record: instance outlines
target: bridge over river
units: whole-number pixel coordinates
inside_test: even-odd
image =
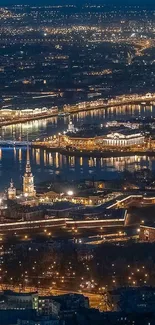
[[[30,147],[32,144],[32,142],[23,141],[13,140],[1,140],[0,138],[0,146],[4,147],[11,146],[15,147],[17,146],[21,147],[22,146],[27,146],[27,143]]]

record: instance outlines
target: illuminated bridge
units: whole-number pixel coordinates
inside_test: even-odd
[[[27,146],[27,143],[30,147],[32,144],[31,142],[24,141],[10,140],[0,140],[0,146]]]

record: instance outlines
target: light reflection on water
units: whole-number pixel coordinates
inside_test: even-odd
[[[104,123],[105,121],[114,120],[126,119],[130,120],[131,118],[140,117],[155,117],[155,107],[149,106],[131,105],[125,106],[97,110],[84,112],[76,114],[72,114],[71,118],[76,127],[78,127],[82,124],[98,123],[96,124]],[[28,129],[30,139],[42,138],[48,136],[55,134],[59,132],[66,130],[69,122],[69,116],[67,116],[62,118],[58,117],[48,118],[50,119],[39,120],[33,121],[23,124],[18,124],[10,126],[4,127],[0,130],[0,136],[5,139],[26,139],[27,129]]]
[[[31,164],[33,173],[35,177],[35,184],[51,179],[52,180],[57,178],[61,176],[62,180],[73,180],[86,178],[89,179],[110,179],[117,178],[121,177],[121,173],[125,170],[132,172],[135,170],[139,170],[144,166],[151,169],[155,169],[155,158],[153,157],[150,158],[145,156],[140,157],[140,156],[109,158],[76,157],[66,156],[54,152],[50,152],[43,149],[31,149]],[[20,148],[16,149],[12,148],[4,148],[0,150],[0,180],[1,178],[0,187],[1,190],[8,185],[12,177],[17,187],[20,187],[22,182],[22,177],[25,170],[26,148]]]
[[[125,170],[133,171],[138,170],[145,166],[151,169],[155,170],[155,159],[143,156],[143,157],[136,156],[130,157],[108,158],[69,157],[56,153],[51,153],[41,149],[31,149],[31,162],[33,174],[35,175],[35,182],[38,183],[47,180],[57,178],[60,174],[63,179],[80,179],[84,178],[111,179],[121,177],[121,173]],[[4,139],[26,139],[27,129],[29,134],[29,139],[43,138],[66,130],[69,122],[69,118],[68,116],[64,118],[58,118],[56,117],[44,120],[35,121],[24,124],[19,124],[2,128],[0,132],[0,136]],[[104,121],[113,120],[126,119],[130,120],[131,117],[155,117],[155,107],[150,106],[146,107],[138,105],[130,105],[117,108],[110,108],[106,110],[99,110],[79,113],[75,114],[71,117],[76,127],[77,127],[85,123],[104,123]],[[22,181],[22,176],[25,170],[26,148],[20,148],[16,149],[9,148],[0,149],[0,191],[7,187],[11,178],[13,178],[16,186],[20,188]]]

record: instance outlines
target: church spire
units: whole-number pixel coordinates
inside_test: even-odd
[[[28,131],[27,134],[27,147],[26,162],[26,173],[31,173],[30,157],[29,146],[28,135]]]
[[[27,164],[30,164],[30,159],[29,148],[29,144],[27,140]]]
[[[23,177],[23,194],[29,197],[35,197],[36,193],[34,186],[34,179],[33,175],[31,171],[30,158],[29,144],[28,137],[28,132],[27,134],[27,145],[26,162],[26,169],[25,173]]]

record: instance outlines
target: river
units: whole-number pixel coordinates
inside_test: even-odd
[[[155,171],[155,157],[150,158],[145,156],[141,157],[137,156],[130,157],[108,158],[97,158],[67,157],[57,153],[46,152],[46,150],[40,149],[31,149],[30,152],[32,171],[35,177],[35,184],[58,177],[73,180],[86,178],[107,179],[111,179],[120,178],[122,173],[125,169],[131,171],[140,169],[145,166]],[[0,135],[2,139],[13,139],[22,140],[26,139],[28,130],[29,140],[41,138],[42,139],[47,136],[53,135],[66,130],[69,122],[69,118],[71,118],[75,126],[78,127],[83,124],[100,123],[113,120],[129,120],[134,117],[155,117],[155,107],[150,106],[130,105],[129,106],[119,107],[82,112],[75,114],[70,117],[55,117],[43,120],[32,121],[24,124],[20,124],[4,127],[0,130]],[[21,188],[22,182],[22,177],[25,169],[26,155],[26,148],[20,148],[16,149],[12,148],[0,148],[0,190],[2,191],[8,187],[10,179],[12,178],[17,188]]]

